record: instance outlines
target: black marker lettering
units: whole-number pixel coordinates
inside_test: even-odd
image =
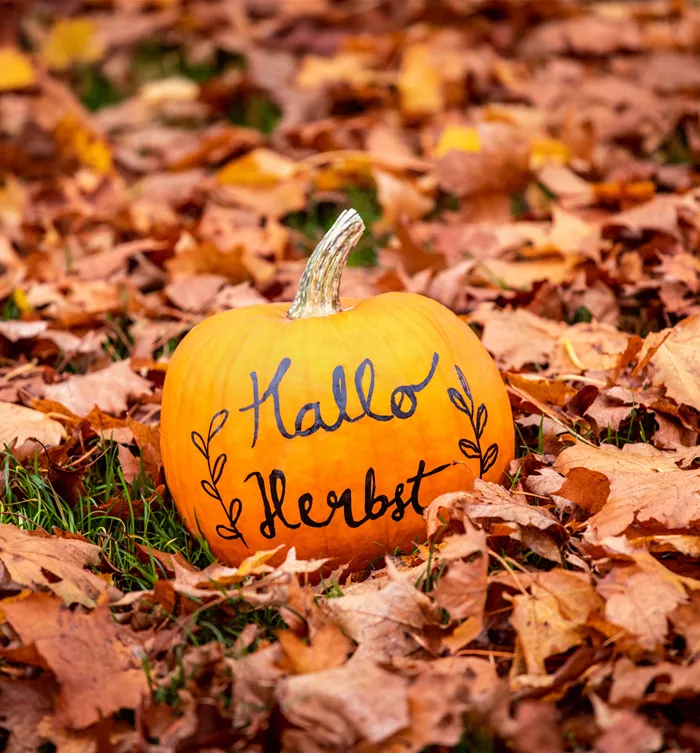
[[[391,398],[391,408],[393,416],[400,419],[406,419],[412,417],[417,408],[417,399],[416,394],[424,389],[431,381],[435,373],[439,358],[438,354],[434,353],[429,373],[424,380],[417,384],[397,387],[392,393]],[[410,406],[407,410],[403,408],[404,397],[408,399]]]
[[[286,489],[286,476],[280,469],[275,469],[269,474],[270,500],[267,496],[264,479],[261,473],[256,471],[249,474],[244,480],[246,482],[252,478],[256,479],[265,510],[265,517],[260,526],[260,532],[266,538],[271,539],[275,537],[275,521],[276,517],[286,527],[290,529],[298,529],[302,523],[291,523],[286,520],[283,510],[283,506]]]
[[[293,434],[285,427],[281,413],[280,386],[292,363],[291,358],[285,358],[280,362],[270,383],[261,395],[257,372],[250,373],[253,389],[253,400],[249,405],[239,408],[240,412],[253,411],[253,437],[252,448],[256,445],[259,434],[261,409],[264,403],[271,399],[277,428],[283,438],[290,439],[309,436],[320,430],[333,433],[346,423],[354,423],[365,417],[380,422],[386,422],[396,419],[404,420],[413,416],[418,406],[418,393],[427,387],[436,372],[439,355],[434,353],[428,374],[420,383],[397,386],[390,395],[390,414],[382,414],[372,407],[376,381],[375,368],[370,359],[364,359],[355,370],[354,386],[362,411],[359,415],[352,417],[347,413],[348,397],[347,379],[343,366],[336,366],[333,371],[331,383],[334,403],[339,414],[331,424],[324,420],[320,401],[308,402],[300,408],[296,415]]]
[[[278,429],[283,437],[290,439],[296,435],[288,433],[285,428],[281,417],[279,395],[279,386],[283,378],[291,365],[291,359],[285,357],[278,366],[274,376],[261,398],[259,395],[258,379],[256,371],[250,374],[253,385],[253,402],[249,405],[239,409],[240,413],[253,409],[254,411],[254,428],[253,441],[251,446],[254,447],[257,441],[259,429],[260,407],[271,395],[273,399],[274,413]]]

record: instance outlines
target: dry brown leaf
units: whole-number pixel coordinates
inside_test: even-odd
[[[610,483],[609,496],[601,509],[598,494],[590,504],[599,510],[587,523],[591,540],[599,540],[622,533],[634,524],[660,529],[681,530],[700,522],[700,471],[679,470],[672,458],[647,444],[625,445],[621,451],[611,445],[596,447],[580,444],[563,451],[555,463],[555,468],[566,475],[573,468],[582,468],[604,474]],[[586,507],[586,501],[582,499],[579,504]]]
[[[14,442],[19,447],[28,439],[35,439],[43,445],[50,447],[58,445],[66,435],[63,425],[41,412],[19,405],[4,402],[0,402],[0,446],[12,446]]]
[[[478,719],[493,717],[496,722],[500,721],[499,716],[505,714],[506,705],[505,686],[498,676],[492,664],[486,660],[472,657],[437,658],[417,665],[418,676],[412,681],[408,691],[410,725],[389,738],[375,745],[362,745],[359,750],[363,753],[418,753],[429,746],[456,746],[463,735],[463,714],[469,714]]]
[[[32,680],[27,679],[17,680],[6,677],[0,677],[0,726],[10,734],[5,749],[5,753],[33,753],[45,740],[38,726],[41,719],[52,711],[55,699],[56,689],[53,683],[44,678]]]
[[[539,259],[534,259],[518,261],[510,261],[499,259],[495,259],[484,262],[476,268],[476,273],[472,275],[473,283],[479,285],[488,285],[510,289],[527,291],[532,290],[535,283],[546,280],[557,286],[574,278],[574,270],[582,259],[575,255],[550,255]]]
[[[682,321],[676,327],[648,335],[644,342],[643,348],[639,356],[640,363],[647,363],[653,375],[653,384],[666,388],[666,394],[681,404],[690,406],[700,412],[700,316],[693,316]]]
[[[409,712],[406,680],[381,668],[368,660],[354,658],[344,666],[315,673],[287,677],[279,683],[276,694],[283,714],[287,720],[302,731],[297,739],[309,740],[304,746],[297,745],[297,749],[312,749],[311,745],[332,750],[348,750],[361,742],[378,743],[409,725]]]
[[[552,705],[540,702],[526,701],[518,706],[515,719],[512,743],[513,748],[520,753],[563,753],[564,749],[558,725],[559,717],[556,708]]]
[[[679,209],[683,202],[678,196],[657,196],[650,201],[614,216],[606,222],[607,227],[612,228],[622,227],[632,232],[640,233],[647,231],[665,233],[675,238],[679,238]]]
[[[87,567],[100,565],[100,547],[77,539],[47,537],[20,530],[12,525],[0,524],[0,558],[13,582],[32,589],[49,589],[59,596],[68,604],[76,603],[93,607],[101,594],[112,589],[108,581],[94,574]]]
[[[492,536],[508,536],[519,541],[540,555],[556,562],[560,562],[559,543],[566,535],[564,528],[552,514],[544,508],[528,504],[524,497],[507,491],[498,485],[476,479],[474,485],[473,491],[443,495],[432,502],[426,509],[429,536],[438,529],[436,521],[442,509],[449,508],[451,516],[457,512],[457,517],[480,522]]]
[[[377,187],[377,196],[383,211],[382,225],[376,230],[390,229],[400,222],[413,221],[419,220],[433,209],[434,201],[420,192],[414,184],[405,179],[400,179],[381,169],[375,168],[373,172]]]
[[[268,718],[268,710],[276,705],[275,694],[277,685],[286,674],[277,666],[282,654],[281,648],[277,643],[262,648],[239,659],[227,658],[226,663],[232,675],[232,714],[233,724],[238,728],[249,728],[253,734],[267,726]]]
[[[345,636],[339,628],[331,624],[325,624],[319,629],[307,643],[290,631],[282,631],[277,635],[285,656],[280,665],[283,669],[287,669],[293,674],[304,674],[324,671],[343,665],[352,649],[352,644]]]
[[[613,723],[601,736],[597,741],[595,747],[595,753],[617,753],[624,750],[630,753],[654,753],[662,747],[664,742],[662,731],[654,727],[641,715],[629,710],[623,710],[615,714],[615,719]]]
[[[210,309],[217,294],[227,281],[226,277],[216,274],[200,274],[168,284],[163,291],[171,302],[183,311],[190,311],[202,313]]]
[[[326,600],[322,607],[327,616],[342,629],[344,633],[359,645],[354,656],[384,662],[393,657],[406,655],[415,651],[418,645],[410,634],[420,632],[425,626],[439,623],[439,610],[427,596],[404,579],[393,578],[381,584],[375,582],[361,583],[345,588],[343,596]]]
[[[512,624],[517,633],[524,656],[528,672],[532,674],[546,674],[545,661],[548,657],[565,652],[570,648],[581,644],[585,637],[585,629],[589,618],[602,609],[603,603],[592,587],[587,577],[577,573],[556,569],[551,571],[538,573],[535,577],[530,594],[521,594],[514,597]]]
[[[407,47],[403,51],[397,85],[400,94],[402,111],[409,117],[415,118],[440,112],[444,106],[443,82],[440,70],[429,46],[421,42]]]
[[[605,371],[615,368],[620,356],[627,348],[628,336],[611,326],[593,323],[568,326],[541,318],[523,309],[512,310],[482,309],[471,315],[470,319],[484,326],[482,342],[500,365],[507,369],[518,370],[529,364],[548,364],[545,373],[560,374],[575,374]]]
[[[597,584],[597,591],[605,600],[605,618],[611,623],[625,629],[644,649],[653,650],[665,640],[668,630],[668,617],[680,605],[687,601],[687,595],[655,573],[635,572],[629,573],[624,569],[617,569]]]
[[[634,473],[638,474],[648,472],[666,473],[675,472],[678,468],[672,457],[646,443],[626,444],[620,449],[611,444],[604,444],[598,447],[586,444],[579,443],[563,451],[557,459],[554,465],[555,469],[566,475],[573,468],[585,468],[592,471],[599,471],[610,477],[617,472]]]
[[[441,576],[435,594],[436,603],[448,612],[452,621],[475,618],[477,624],[481,623],[486,602],[487,590],[488,558],[484,548],[484,553],[469,562],[461,561],[452,562]]]
[[[130,654],[118,639],[117,631],[109,608],[103,604],[87,614],[79,611],[71,612],[54,595],[34,593],[23,599],[3,603],[4,616],[26,646],[32,645],[53,672],[60,687],[56,712],[58,720],[74,729],[84,729],[122,708],[133,709],[138,707],[148,688],[147,680],[138,660]]]
[[[680,604],[674,611],[669,614],[670,619],[676,632],[683,636],[686,643],[685,652],[687,656],[695,658],[700,654],[700,593],[694,591],[690,596],[688,602]]]
[[[460,197],[469,197],[481,194],[506,192],[516,189],[524,184],[529,168],[529,144],[516,129],[503,123],[481,123],[476,128],[479,140],[477,149],[468,151],[452,149],[439,160],[436,166],[436,178],[441,188]]]
[[[90,374],[71,376],[66,381],[45,387],[44,394],[46,398],[60,403],[77,415],[86,416],[95,406],[108,413],[123,414],[128,408],[128,400],[150,395],[152,391],[151,383],[133,372],[129,360],[116,362],[101,370]]]
[[[676,698],[686,697],[695,698],[700,691],[700,664],[696,662],[688,665],[680,665],[665,661],[649,666],[638,666],[627,658],[621,658],[615,663],[609,700],[613,706],[638,706],[648,703],[670,704]]]

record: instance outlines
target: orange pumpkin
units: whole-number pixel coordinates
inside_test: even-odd
[[[167,370],[162,405],[162,449],[168,486],[190,530],[202,533],[219,559],[235,565],[255,551],[283,544],[295,547],[300,558],[327,557],[361,567],[386,552],[411,550],[412,543],[426,541],[423,508],[441,493],[471,488],[475,478],[500,481],[514,453],[513,425],[509,399],[495,364],[469,327],[440,303],[417,294],[389,293],[363,300],[339,300],[340,277],[348,254],[365,228],[356,212],[345,211],[310,257],[293,304],[259,304],[214,315],[196,326],[177,348]]]

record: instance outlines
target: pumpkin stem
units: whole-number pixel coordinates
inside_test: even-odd
[[[342,212],[336,221],[317,246],[311,255],[301,278],[296,296],[287,313],[288,318],[293,319],[326,316],[342,311],[339,295],[341,276],[349,254],[365,230],[365,225],[359,215],[353,208]]]

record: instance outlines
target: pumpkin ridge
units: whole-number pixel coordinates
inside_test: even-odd
[[[168,370],[177,369],[179,375],[183,377],[176,384],[176,391],[173,396],[171,389],[164,391],[161,424],[161,443],[163,455],[170,455],[173,441],[180,443],[180,439],[177,425],[182,419],[180,415],[182,408],[187,402],[183,398],[184,386],[189,383],[185,377],[189,371],[194,354],[206,350],[210,345],[216,334],[215,328],[211,327],[208,333],[193,353],[191,346],[185,349],[178,348],[181,354],[179,359],[177,349],[171,360]],[[187,481],[184,477],[187,468],[182,464],[173,463],[166,475],[166,480],[171,488],[180,487]],[[171,430],[170,425],[171,404],[176,407],[172,410],[174,426]],[[193,528],[194,519],[187,521],[189,526]],[[168,475],[174,475],[174,482],[168,479]],[[194,331],[194,327],[185,337],[189,337]],[[191,511],[195,512],[196,508],[194,506]],[[185,344],[185,339],[181,344]]]

